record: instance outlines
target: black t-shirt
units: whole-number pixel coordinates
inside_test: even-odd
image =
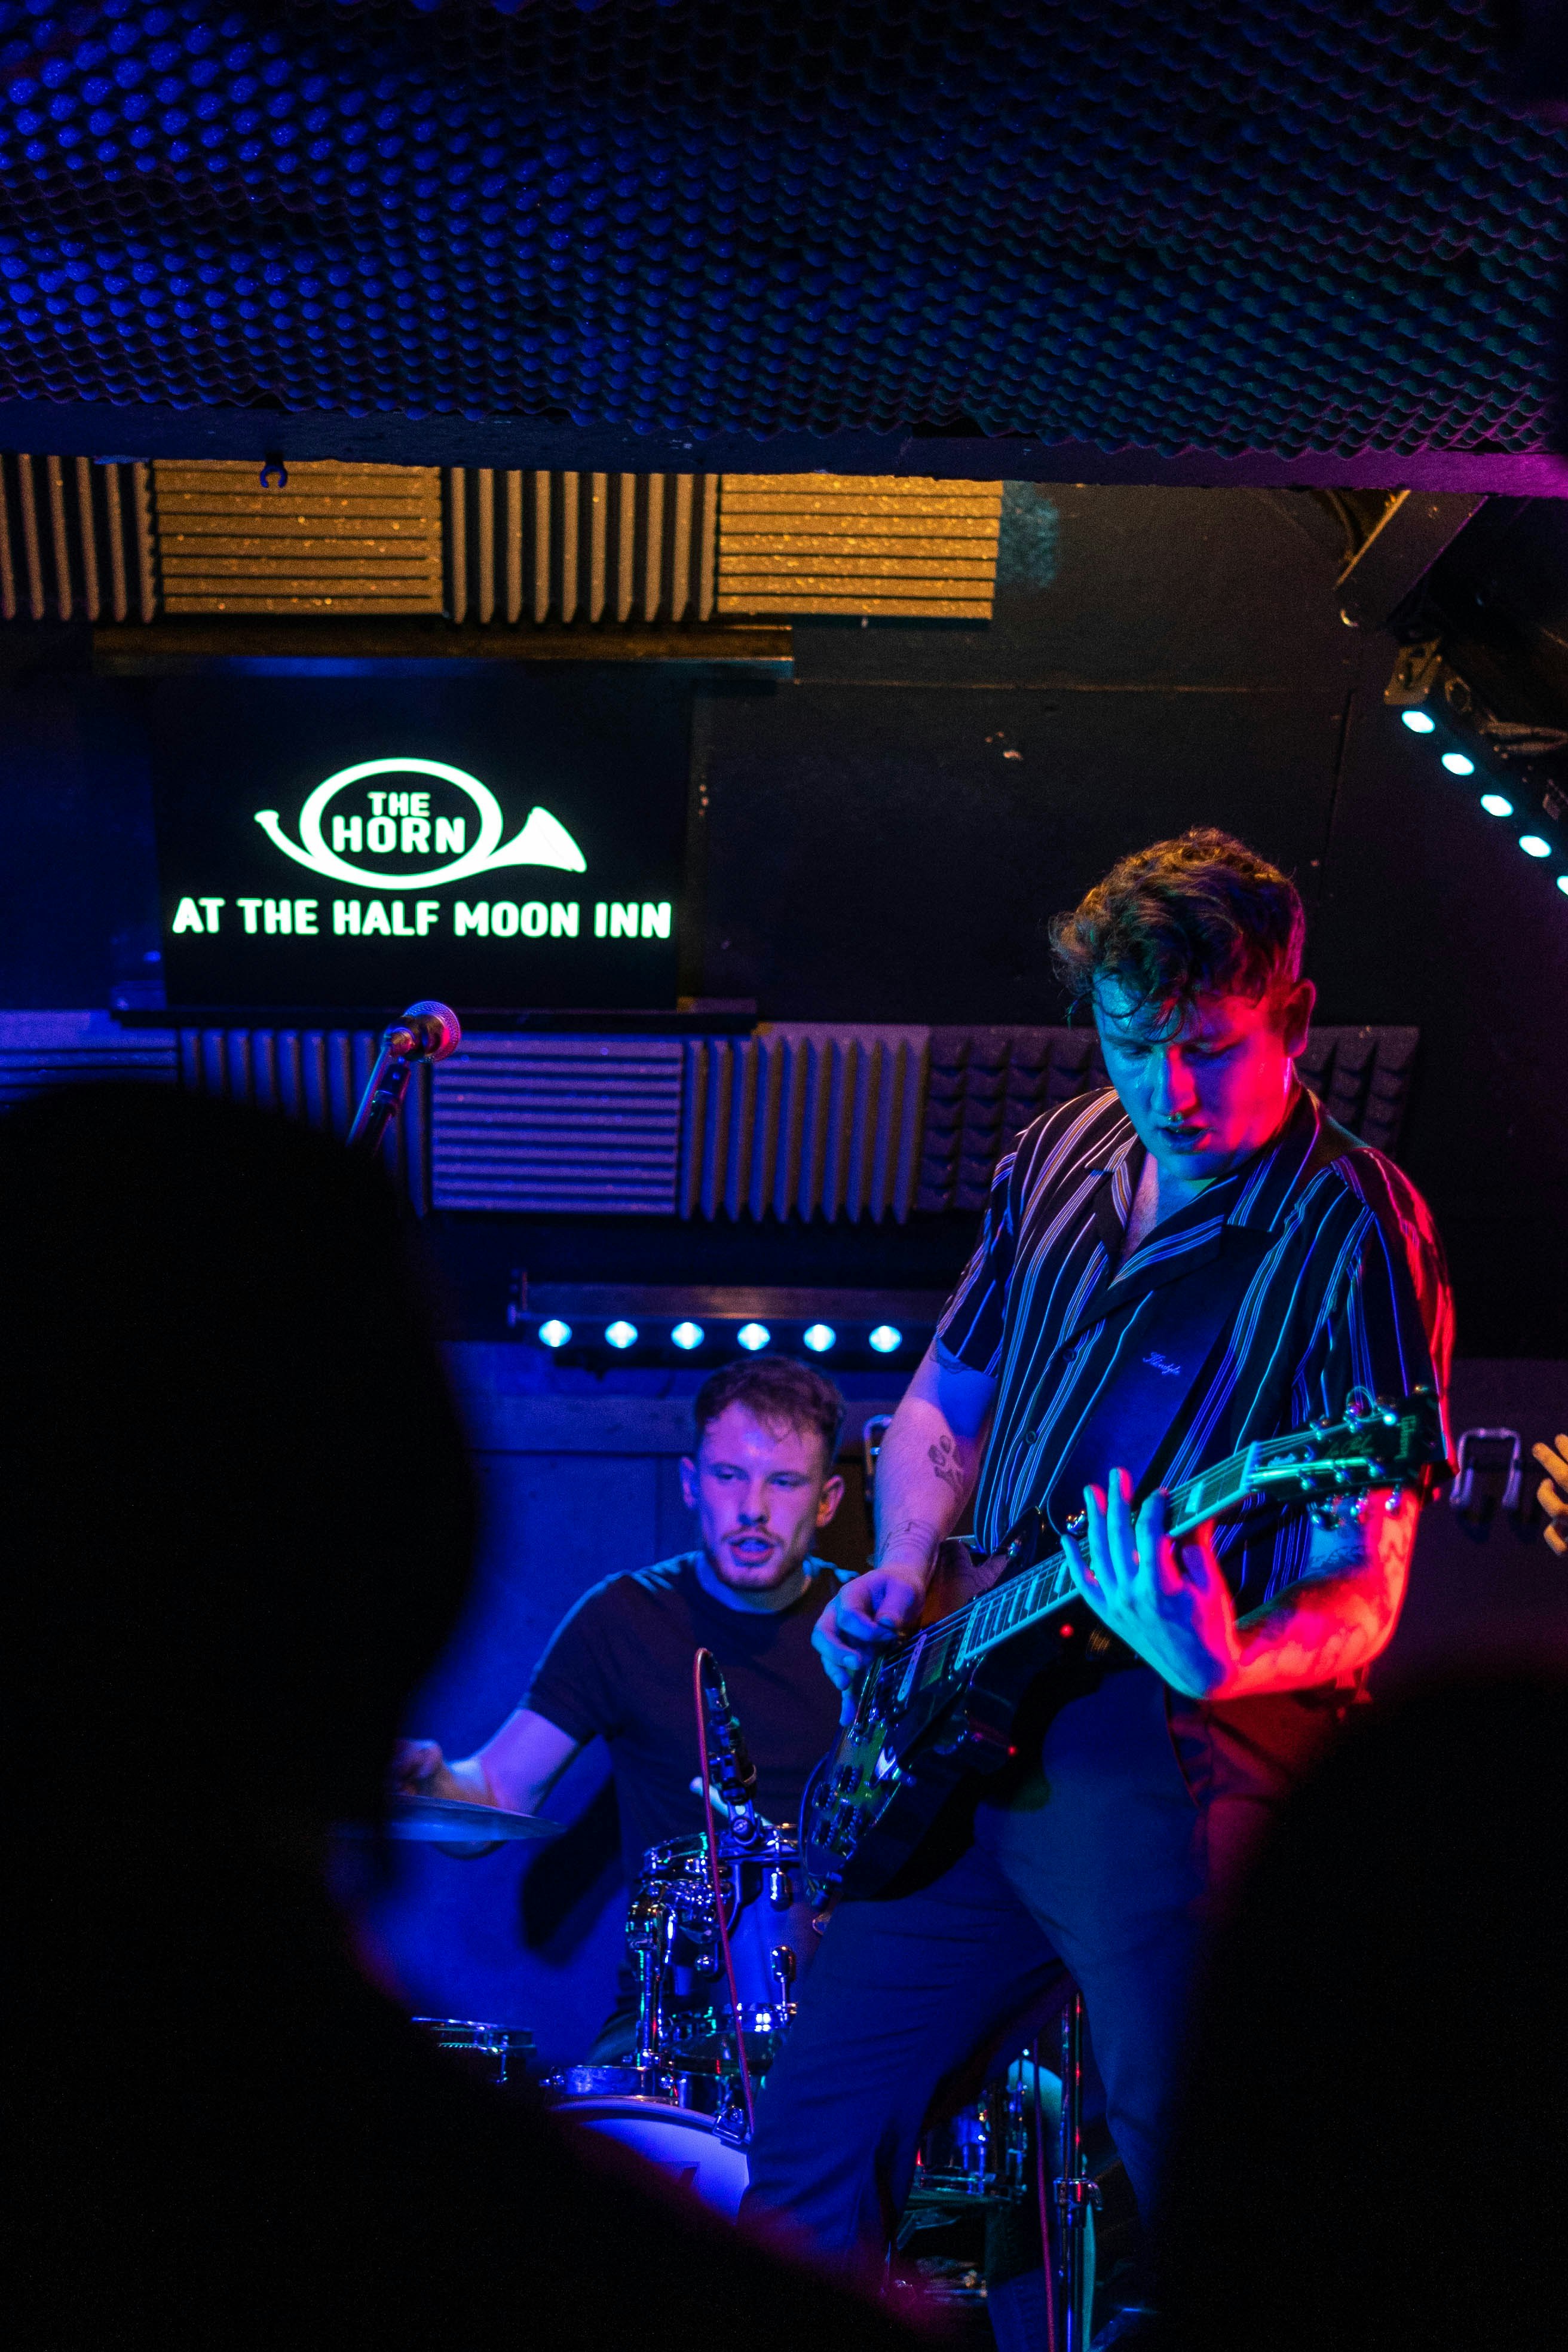
[[[805,1778],[833,1741],[839,1702],[810,1643],[813,1629],[836,1584],[828,1563],[810,1559],[811,1581],[792,1607],[777,1612],[741,1611],[715,1600],[700,1583],[690,1552],[635,1572],[616,1574],[588,1591],[563,1621],[541,1660],[522,1704],[583,1743],[602,1736],[610,1748],[628,1883],[634,1883],[647,1847],[703,1828],[702,1802],[690,1785],[700,1771],[692,1688],[694,1652],[707,1646],[718,1662],[757,1771],[756,1802],[767,1820],[797,1822]]]

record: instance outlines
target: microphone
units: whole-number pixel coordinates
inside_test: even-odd
[[[440,1061],[449,1056],[461,1043],[461,1030],[457,1015],[449,1007],[436,1000],[421,1000],[414,1004],[384,1034],[383,1050],[400,1061]]]
[[[703,1669],[703,1704],[710,1746],[710,1761],[711,1775],[730,1813],[730,1833],[742,1843],[749,1843],[758,1832],[753,1802],[757,1771],[747,1749],[740,1722],[731,1706],[721,1669],[710,1656]]]
[[[376,1149],[401,1105],[415,1066],[423,1062],[436,1062],[448,1057],[461,1043],[461,1027],[452,1009],[435,1000],[420,1000],[384,1032],[380,1052],[346,1139],[349,1150],[366,1153]]]

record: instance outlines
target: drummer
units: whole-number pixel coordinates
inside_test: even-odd
[[[411,1792],[535,1813],[574,1759],[596,1738],[605,1740],[617,1797],[626,1881],[634,1886],[646,1849],[704,1826],[691,1675],[695,1650],[705,1645],[718,1661],[757,1769],[756,1804],[767,1820],[797,1822],[805,1779],[836,1736],[838,1697],[823,1675],[810,1639],[836,1572],[812,1551],[813,1538],[834,1518],[845,1487],[833,1468],[845,1413],[844,1399],[819,1370],[786,1358],[764,1355],[722,1369],[706,1381],[693,1400],[694,1449],[679,1465],[683,1499],[698,1517],[696,1549],[647,1568],[614,1574],[587,1591],[557,1627],[519,1706],[475,1755],[449,1763],[432,1740],[403,1742],[395,1768],[399,1786]],[[593,2055],[609,2062],[634,2039],[623,2007],[602,2032]]]

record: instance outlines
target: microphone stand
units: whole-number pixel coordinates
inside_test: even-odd
[[[460,1027],[450,1009],[433,1001],[420,1001],[384,1032],[380,1051],[346,1139],[349,1150],[374,1154],[402,1106],[413,1070],[419,1063],[445,1059],[461,1042]]]

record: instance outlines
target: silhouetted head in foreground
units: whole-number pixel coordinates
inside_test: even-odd
[[[6,1580],[7,1643],[22,1715],[9,1728],[49,1759],[49,1780],[103,1811],[137,1811],[149,1831],[174,1811],[247,1817],[254,1807],[309,1822],[372,1811],[402,1704],[448,1634],[468,1579],[473,1511],[460,1435],[402,1246],[395,1202],[378,1171],[285,1120],[163,1088],[97,1087],[37,1098],[0,1121],[0,1451],[11,1570]]]
[[[108,1089],[41,1099],[0,1121],[0,1407],[11,1840],[3,2071],[25,2164],[10,2199],[6,2321],[22,2352],[163,2352],[499,2343],[519,2324],[554,2352],[595,2352],[623,2340],[631,2311],[653,2312],[661,2341],[745,2343],[752,2352],[861,2352],[903,2340],[880,2315],[777,2263],[694,2207],[672,2206],[625,2158],[464,2078],[356,1969],[321,1880],[326,1823],[374,1811],[403,1706],[448,1633],[468,1582],[473,1507],[459,1435],[384,1185],[339,1147],[281,1121],[173,1092]]]
[[[1170,2158],[1163,2231],[1165,2310],[1179,2352],[1372,2352],[1404,2345],[1518,2352],[1560,2339],[1562,2204],[1568,2189],[1568,1689],[1501,1681],[1436,1691],[1377,1718],[1353,1737],[1286,1814],[1218,1955],[1194,2041],[1189,2106]]]

